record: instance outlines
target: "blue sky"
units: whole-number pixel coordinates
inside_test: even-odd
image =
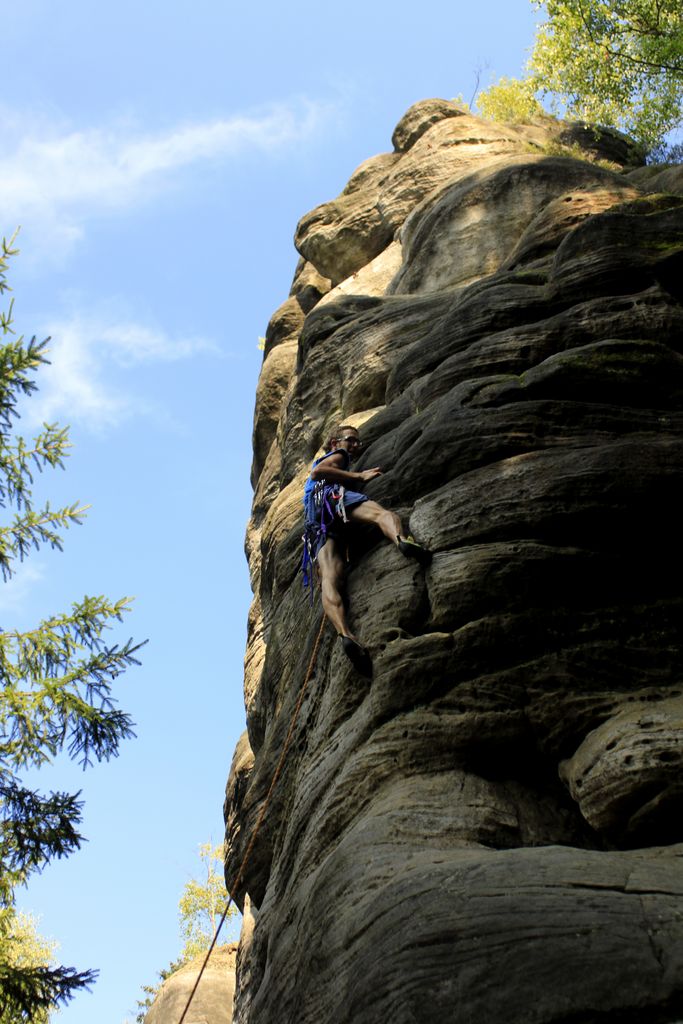
[[[18,331],[51,337],[52,366],[39,373],[40,392],[25,405],[19,429],[29,434],[44,418],[70,424],[73,449],[66,470],[43,478],[36,489],[53,502],[91,503],[86,524],[67,533],[64,554],[39,551],[0,592],[0,622],[23,629],[88,593],[136,597],[120,637],[150,638],[140,666],[118,682],[120,702],[136,721],[138,738],[124,745],[120,758],[85,773],[61,761],[32,781],[46,789],[83,789],[87,843],[79,854],[50,867],[21,896],[21,906],[41,915],[40,931],[59,940],[62,963],[100,969],[99,983],[60,1014],[62,1024],[119,1024],[133,1019],[139,989],[180,952],[176,905],[185,881],[198,870],[198,844],[221,840],[223,791],[235,742],[244,727],[242,672],[249,590],[242,542],[250,504],[249,469],[254,392],[261,359],[257,344],[271,314],[287,296],[298,257],[291,242],[297,220],[313,206],[336,195],[361,160],[389,149],[392,129],[410,104],[427,96],[470,97],[477,77],[520,74],[536,17],[528,0],[481,0],[479,4],[424,2],[417,7],[353,0],[342,5],[165,1],[24,0],[3,6],[3,90],[0,107],[0,231],[8,236],[21,223],[20,254],[10,269]]]

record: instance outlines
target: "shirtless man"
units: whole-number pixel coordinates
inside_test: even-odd
[[[329,440],[326,454],[314,462],[310,475],[306,482],[303,499],[306,513],[305,546],[303,568],[306,583],[310,563],[317,563],[320,580],[323,610],[340,636],[345,653],[357,669],[367,675],[371,675],[371,663],[368,653],[349,628],[342,594],[345,568],[340,539],[346,523],[373,524],[406,556],[426,565],[431,561],[431,553],[415,542],[411,536],[404,534],[400,518],[357,489],[383,473],[379,467],[358,471],[350,470],[350,465],[360,454],[362,445],[357,428],[341,424]]]

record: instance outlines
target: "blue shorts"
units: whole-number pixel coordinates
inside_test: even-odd
[[[307,507],[306,526],[318,532],[316,551],[323,546],[328,537],[334,538],[341,535],[346,524],[339,508],[339,501],[330,494],[328,498],[328,505],[327,514],[323,516],[320,509],[311,506]],[[359,492],[345,490],[343,502],[345,511],[350,511],[370,498],[366,495]],[[326,529],[320,529],[323,521]],[[333,517],[328,516],[331,510]]]
[[[347,490],[344,491],[344,505],[347,510],[369,499],[368,495],[358,492]]]

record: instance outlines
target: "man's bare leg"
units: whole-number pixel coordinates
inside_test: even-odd
[[[355,522],[363,522],[372,524],[378,527],[387,539],[396,545],[398,537],[405,539],[400,518],[396,513],[386,509],[378,503],[368,499],[347,511],[347,516]]]
[[[344,561],[337,544],[333,538],[329,538],[318,553],[317,562],[320,577],[322,602],[323,610],[338,634],[348,636],[360,643],[350,630],[347,619],[342,594],[344,584],[345,568]]]
[[[398,547],[404,556],[415,559],[424,566],[429,565],[432,557],[430,552],[404,533],[400,519],[397,514],[373,501],[369,500],[351,508],[348,512],[348,517],[355,522],[372,524],[379,528],[386,538]]]

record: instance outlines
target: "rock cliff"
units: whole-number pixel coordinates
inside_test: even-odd
[[[428,100],[411,107],[393,133],[394,152],[371,158],[356,171],[339,197],[303,216],[295,236],[300,259],[290,295],[269,323],[254,422],[254,505],[246,542],[254,589],[245,666],[248,730],[236,749],[226,795],[227,879],[233,879],[270,782],[318,629],[320,610],[305,601],[299,572],[303,482],[329,431],[340,422],[358,425],[367,444],[359,467],[384,467],[366,493],[397,511],[435,555],[428,570],[409,562],[371,530],[354,536],[347,579],[353,628],[372,652],[373,681],[356,674],[328,627],[292,748],[236,899],[247,911],[239,955],[234,1020],[240,1024],[433,1024],[450,1021],[490,1024],[670,1024],[683,1020],[683,683],[681,676],[680,493],[683,368],[683,201],[680,174],[658,181],[639,169],[628,140],[612,132],[551,121],[513,127],[481,121],[446,100]]]

